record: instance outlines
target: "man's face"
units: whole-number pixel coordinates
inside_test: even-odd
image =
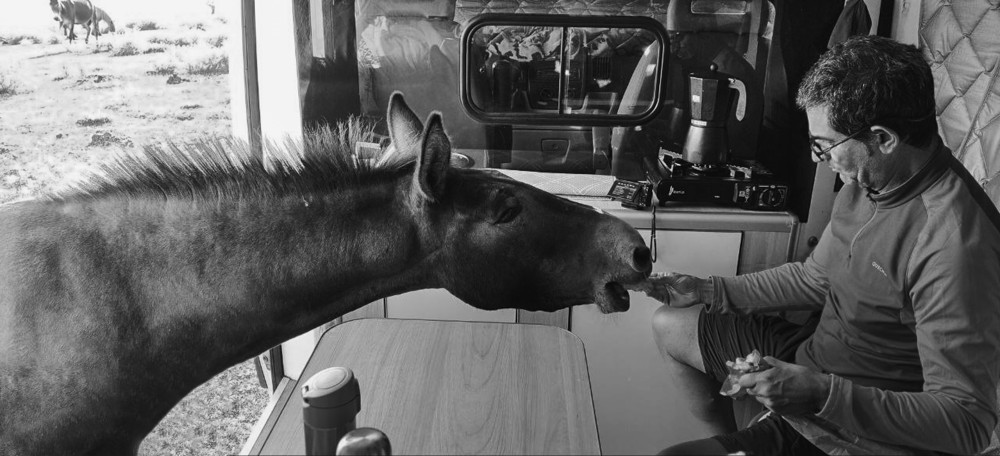
[[[824,150],[828,149],[823,155],[829,167],[840,176],[841,180],[846,184],[856,182],[864,188],[880,188],[879,182],[875,182],[879,173],[877,156],[878,150],[857,139],[848,139],[840,144],[836,144],[855,132],[839,132],[829,125],[828,110],[826,106],[819,106],[806,109],[809,127],[809,134]],[[818,163],[822,160],[814,155],[813,160]]]

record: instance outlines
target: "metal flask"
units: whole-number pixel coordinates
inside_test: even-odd
[[[302,387],[303,409],[303,420],[307,455],[334,455],[340,440],[347,433],[356,428],[356,416],[360,409],[360,391],[358,382],[351,370],[344,367],[331,367],[315,374],[308,379]]]

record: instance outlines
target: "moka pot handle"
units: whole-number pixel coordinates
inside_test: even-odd
[[[746,90],[745,85],[741,80],[734,78],[728,78],[730,88],[737,90],[737,101],[736,112],[735,114],[738,121],[742,121],[745,116],[747,98],[746,97]]]

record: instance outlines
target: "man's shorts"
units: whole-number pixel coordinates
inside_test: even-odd
[[[788,362],[794,362],[796,351],[799,345],[813,333],[817,322],[816,318],[809,319],[804,325],[795,324],[777,316],[767,315],[738,315],[701,312],[698,325],[698,340],[707,374],[721,382],[729,375],[724,361],[744,357],[755,349],[765,356],[770,356]],[[748,454],[765,455],[820,455],[825,454],[799,434],[784,420],[774,413],[741,431],[713,437],[731,453],[742,451]]]

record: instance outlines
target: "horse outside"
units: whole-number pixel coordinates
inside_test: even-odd
[[[94,9],[93,29],[94,33],[99,34],[106,33],[100,27],[100,23],[103,22],[106,24],[106,31],[110,33],[116,32],[115,24],[108,13],[101,8],[95,6]]]
[[[96,40],[102,34],[100,23],[104,22],[107,26],[107,30],[112,33],[116,31],[114,23],[106,11],[96,6],[89,0],[50,0],[50,8],[55,15],[54,20],[60,23],[63,32],[69,42],[73,41],[76,37],[74,30],[76,24],[82,25],[87,33],[84,43],[89,43],[89,39],[92,33]]]

